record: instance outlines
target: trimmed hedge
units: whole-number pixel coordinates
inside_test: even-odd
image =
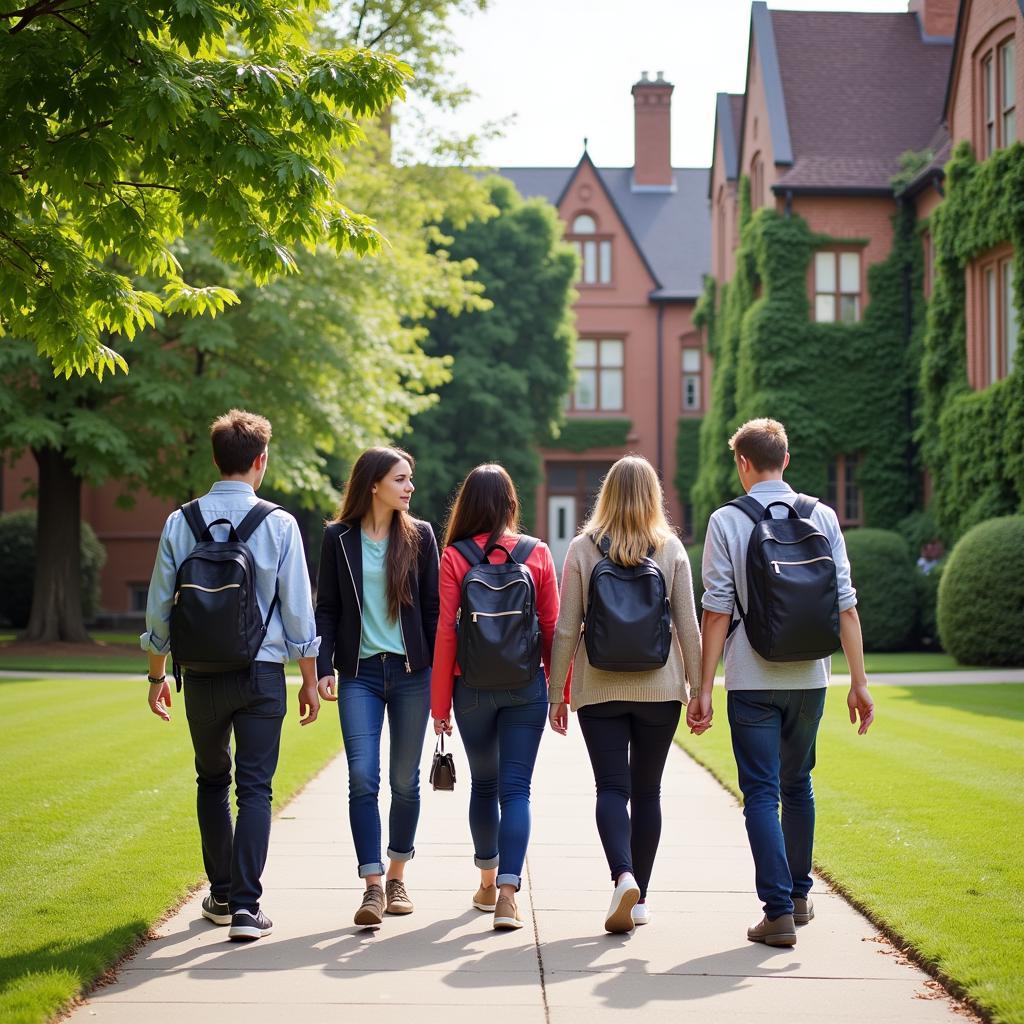
[[[944,649],[961,662],[974,665],[1017,666],[1024,664],[1024,516],[1008,516],[988,520],[974,527],[963,536],[950,554],[941,577],[938,593],[938,628]]]
[[[849,530],[845,536],[854,585],[857,591],[858,610],[863,632],[865,651],[895,651],[907,649],[911,642],[917,620],[918,594],[916,579],[918,573],[907,541],[894,531],[868,528]]]
[[[582,452],[592,448],[618,447],[625,445],[632,426],[632,420],[618,418],[614,419],[570,419],[561,424],[559,435],[544,442],[548,448],[565,449],[575,452]]]
[[[28,622],[31,610],[35,565],[36,515],[35,510],[23,510],[0,515],[0,563],[3,567],[4,585],[0,589],[0,618],[7,620],[16,629],[24,628]],[[81,526],[81,593],[83,616],[88,620],[94,616],[99,606],[100,588],[100,571],[106,560],[106,551],[90,526],[82,521]]]

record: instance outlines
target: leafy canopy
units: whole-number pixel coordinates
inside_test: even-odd
[[[0,332],[24,336],[64,375],[128,368],[122,347],[109,343],[108,334],[131,338],[161,315],[213,315],[238,299],[230,286],[189,284],[172,242],[203,224],[217,260],[244,270],[258,285],[297,266],[296,251],[327,243],[337,252],[379,250],[379,236],[367,218],[351,211],[336,195],[341,150],[364,138],[355,118],[380,112],[403,93],[411,69],[396,58],[355,47],[318,51],[308,42],[312,16],[327,0],[91,0],[86,5],[67,0],[0,0]]]

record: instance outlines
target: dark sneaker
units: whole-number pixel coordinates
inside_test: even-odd
[[[354,924],[363,927],[370,927],[379,926],[382,922],[385,906],[385,898],[383,889],[377,884],[372,884],[366,888],[360,905],[354,917]]]
[[[404,882],[399,879],[391,879],[386,881],[386,910],[387,914],[400,915],[411,914],[414,910],[414,906],[404,886]]]
[[[228,903],[219,901],[210,893],[202,902],[202,916],[217,925],[224,926],[231,924],[232,918]]]
[[[761,922],[757,925],[747,929],[747,937],[749,941],[761,942],[773,947],[794,946],[797,940],[794,918],[792,914],[785,914],[774,920],[768,920],[766,916],[762,918]]]
[[[271,920],[259,909],[255,911],[241,910],[232,915],[228,934],[230,939],[240,941],[252,941],[268,935],[274,930]]]
[[[814,917],[813,900],[809,896],[805,898],[793,897],[794,911],[793,916],[795,924],[800,925],[804,925],[810,922]]]

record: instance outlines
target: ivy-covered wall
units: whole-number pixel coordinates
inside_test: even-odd
[[[633,423],[629,419],[619,418],[612,419],[567,419],[562,424],[557,438],[550,438],[546,443],[546,447],[581,452],[594,448],[617,447],[625,445]]]
[[[808,290],[808,269],[815,250],[831,243],[856,241],[816,235],[802,218],[764,208],[750,214],[749,182],[741,181],[741,224],[735,276],[727,285],[708,291],[699,311],[714,362],[712,402],[700,433],[700,471],[693,489],[696,536],[702,536],[710,513],[739,489],[727,440],[742,421],[767,415],[783,421],[789,434],[792,460],[786,477],[797,490],[825,496],[829,464],[840,454],[860,454],[863,458],[857,481],[863,494],[864,524],[892,529],[920,504],[919,467],[913,443],[913,392],[919,372],[919,346],[914,343],[915,325],[923,321],[922,256],[913,209],[902,206],[894,217],[894,245],[887,260],[868,269],[869,304],[856,324],[817,323],[812,320]]]
[[[996,245],[1010,241],[1014,249],[1015,316],[1024,306],[1024,145],[1018,143],[979,163],[966,143],[960,143],[946,169],[945,198],[930,219],[937,270],[924,339],[921,372],[921,421],[919,436],[926,465],[932,476],[934,490],[931,508],[941,531],[949,542],[983,519],[1024,511],[1024,372],[1019,355],[1009,376],[978,392],[970,388],[967,372],[966,271],[972,261]]]

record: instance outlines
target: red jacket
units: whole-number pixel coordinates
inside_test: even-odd
[[[460,674],[456,659],[457,640],[456,614],[460,606],[462,580],[469,568],[468,562],[450,545],[443,552],[440,563],[440,612],[435,643],[432,677],[432,714],[435,719],[450,719],[455,675]],[[554,629],[559,609],[559,597],[555,568],[549,548],[540,541],[525,563],[533,578],[535,586],[538,618],[542,639],[543,664],[546,678],[549,670]],[[521,538],[515,535],[504,535],[498,542],[510,551]],[[482,547],[487,539],[488,534],[480,534],[472,539]],[[488,560],[493,563],[501,561],[503,556],[493,551]]]

